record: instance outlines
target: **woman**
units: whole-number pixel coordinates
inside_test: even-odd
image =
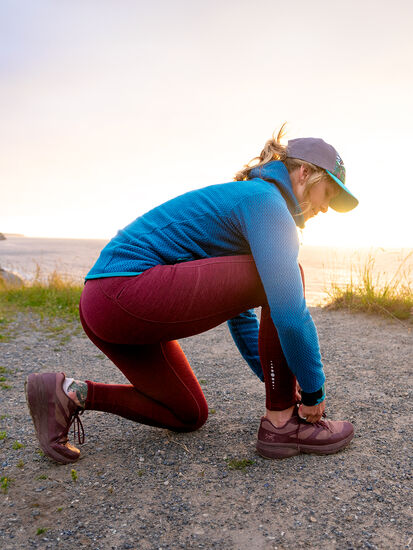
[[[194,431],[206,422],[208,409],[202,390],[176,339],[200,333],[227,321],[238,349],[256,374],[266,382],[266,411],[258,432],[257,451],[266,458],[281,458],[305,452],[333,453],[347,445],[353,437],[353,426],[348,422],[321,420],[325,406],[324,375],[316,329],[305,302],[302,272],[297,260],[299,247],[296,226],[304,227],[305,221],[330,207],[341,212],[350,211],[359,203],[345,185],[345,167],[336,150],[321,139],[305,138],[290,140],[287,146],[280,144],[283,127],[276,138],[267,142],[260,156],[235,175],[235,181],[192,191],[169,201],[138,218],[118,233],[102,251],[98,260],[87,276],[80,304],[80,318],[87,336],[124,374],[131,384],[117,385],[74,380],[61,373],[30,374],[26,383],[26,395],[38,439],[45,454],[60,463],[75,462],[81,452],[69,444],[67,436],[70,426],[84,409],[110,412],[141,423],[177,431]],[[262,307],[260,324],[252,308]]]

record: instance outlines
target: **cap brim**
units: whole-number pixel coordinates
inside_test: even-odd
[[[335,197],[330,201],[329,206],[333,209],[337,211],[342,213],[350,211],[356,207],[359,203],[358,199],[354,197],[343,183],[334,175],[328,170],[326,170],[329,176],[338,184],[342,191]]]

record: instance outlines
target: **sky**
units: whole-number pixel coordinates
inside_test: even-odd
[[[188,190],[232,180],[234,173],[259,153],[274,131],[287,121],[287,138],[318,136],[335,146],[346,165],[348,186],[361,203],[354,211],[343,215],[330,211],[309,221],[300,238],[305,245],[413,247],[412,228],[413,180],[410,168],[413,120],[413,42],[412,38],[413,4],[410,0],[376,1],[292,0],[144,0],[0,0],[0,231],[36,237],[111,238],[119,229],[158,204]]]

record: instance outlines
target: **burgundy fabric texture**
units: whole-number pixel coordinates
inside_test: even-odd
[[[208,408],[201,388],[181,348],[176,340],[204,332],[251,308],[262,306],[259,340],[259,350],[265,378],[267,409],[282,410],[296,403],[298,399],[296,379],[287,366],[270,313],[265,294],[252,256],[245,255],[205,259],[172,265],[158,265],[137,276],[94,279],[86,282],[80,301],[80,316],[85,332],[92,341],[123,373],[131,384],[103,384],[89,381],[86,408],[109,412],[146,424],[181,431],[190,431],[199,428],[207,420]]]

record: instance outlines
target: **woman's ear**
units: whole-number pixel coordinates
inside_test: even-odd
[[[293,191],[299,203],[301,203],[304,199],[307,182],[309,176],[309,172],[308,167],[301,165],[293,170],[290,174],[290,177]]]
[[[310,175],[310,172],[308,167],[304,165],[301,165],[299,171],[299,180],[301,184],[306,184],[307,180]]]
[[[307,181],[309,176],[309,172],[308,167],[302,165],[297,169],[296,186],[296,187],[301,196],[303,194],[306,188]]]

